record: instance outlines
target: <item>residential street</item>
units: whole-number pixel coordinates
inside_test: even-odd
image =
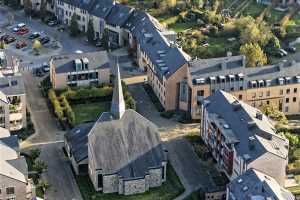
[[[38,87],[38,81],[32,76],[30,72],[25,72],[24,75],[25,84],[27,95],[27,99],[28,107],[31,113],[32,120],[35,127],[36,133],[27,139],[25,142],[21,143],[21,148],[26,151],[29,148],[41,148],[41,154],[40,159],[45,161],[48,165],[48,169],[46,173],[43,174],[43,178],[49,181],[50,187],[46,194],[47,199],[56,200],[81,200],[81,196],[76,183],[68,161],[66,160],[62,150],[63,143],[63,136],[64,132],[58,129],[55,121],[53,117],[50,113],[45,100],[42,96],[39,88]]]

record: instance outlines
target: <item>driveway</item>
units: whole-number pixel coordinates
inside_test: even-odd
[[[27,104],[30,111],[32,120],[35,127],[36,133],[30,137],[25,141],[21,143],[22,150],[26,151],[31,148],[40,148],[41,152],[40,159],[45,161],[48,165],[48,170],[43,174],[43,178],[49,181],[50,187],[46,194],[47,199],[56,200],[82,200],[81,196],[75,180],[69,163],[66,159],[62,150],[64,132],[58,129],[54,118],[50,113],[45,100],[42,96],[38,87],[39,80],[33,77],[30,72],[24,72],[23,74],[27,96]]]
[[[213,186],[213,182],[209,179],[201,162],[194,151],[190,143],[185,139],[182,136],[187,133],[192,132],[199,131],[199,124],[183,124],[179,123],[175,120],[171,120],[162,118],[157,110],[154,105],[149,98],[142,85],[143,84],[138,84],[134,85],[129,85],[129,89],[131,93],[136,101],[137,109],[138,112],[158,126],[160,131],[160,135],[162,139],[165,143],[169,153],[168,155],[170,161],[186,190],[183,194],[176,199],[177,200],[184,199],[187,195],[196,190],[200,188],[208,188]]]

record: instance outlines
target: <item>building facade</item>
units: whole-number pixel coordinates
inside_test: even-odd
[[[17,136],[11,135],[7,129],[0,128],[0,151],[1,155],[0,160],[0,199],[7,200],[32,200],[35,196],[35,187],[32,180],[28,178],[28,172],[27,165],[26,161],[24,157],[20,156],[18,140]]]
[[[96,85],[110,82],[110,66],[108,57],[107,52],[103,51],[95,52],[77,54],[72,54],[61,56],[56,56],[50,59],[50,80],[54,89],[62,89],[67,87],[86,86]]]
[[[208,147],[218,164],[218,168],[225,173],[230,180],[231,180],[243,174],[250,168],[256,169],[273,177],[280,185],[284,186],[286,171],[286,167],[288,163],[288,151],[289,141],[277,133],[271,121],[257,109],[239,100],[232,95],[223,91],[217,90],[214,94],[209,97],[204,99],[201,111],[201,137]]]

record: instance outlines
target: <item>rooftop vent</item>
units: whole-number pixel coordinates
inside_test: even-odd
[[[225,129],[229,129],[231,127],[227,124],[223,124],[223,126]]]
[[[263,118],[263,115],[261,111],[257,111],[256,114],[256,118],[260,120],[264,119]]]
[[[244,181],[241,179],[242,178],[238,179],[238,183],[242,183]]]
[[[244,186],[243,189],[244,192],[248,190],[248,187],[246,186]]]
[[[232,106],[234,111],[236,111],[240,109],[241,107],[241,105],[239,101],[238,100],[234,100],[236,101],[232,102]]]
[[[250,160],[251,158],[249,154],[244,154],[243,157],[246,161]]]

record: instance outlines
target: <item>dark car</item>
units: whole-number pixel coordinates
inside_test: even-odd
[[[6,40],[9,36],[10,35],[6,34],[2,36],[1,36],[0,40]]]
[[[43,63],[42,66],[43,73],[44,71],[46,73],[50,71],[50,67],[47,63]]]
[[[296,47],[292,46],[290,46],[287,48],[287,52],[288,51],[292,53],[295,53],[296,51]]]
[[[15,37],[11,36],[10,36],[4,40],[5,42],[5,43],[9,44],[15,41],[17,39]]]
[[[282,51],[277,51],[275,55],[280,58],[281,58],[285,56],[284,53],[280,52]]]
[[[40,33],[36,32],[35,32],[31,34],[30,34],[28,38],[31,39],[35,39],[39,37],[40,37]]]
[[[58,21],[56,20],[51,20],[48,22],[48,26],[54,26],[58,25]]]
[[[40,39],[41,44],[45,44],[49,42],[50,40],[51,39],[47,36],[44,37]]]

